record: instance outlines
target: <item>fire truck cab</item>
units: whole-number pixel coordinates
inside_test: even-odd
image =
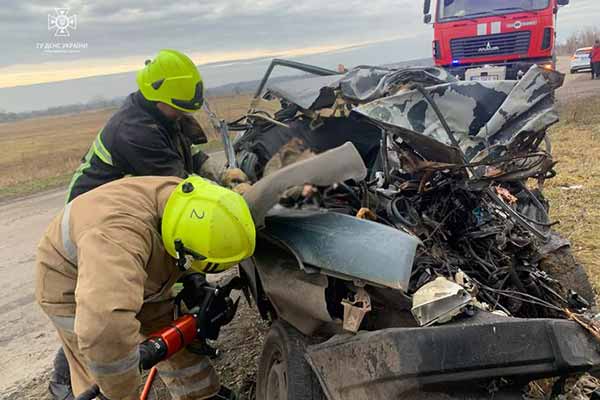
[[[569,4],[569,0],[436,0],[424,0],[424,22],[430,24],[433,20],[434,36],[432,47],[435,65],[443,67],[463,79],[480,80],[517,79],[528,70],[531,65],[536,64],[549,68],[555,68],[555,48],[556,18],[559,7]]]

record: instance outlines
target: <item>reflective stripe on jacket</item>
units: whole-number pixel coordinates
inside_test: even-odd
[[[110,381],[121,375],[135,379],[139,378],[137,345],[142,339],[138,317],[146,306],[170,298],[172,286],[181,275],[173,260],[164,249],[160,233],[160,215],[169,196],[181,179],[173,177],[133,177],[111,182],[76,199],[65,207],[62,213],[52,221],[39,245],[36,264],[36,300],[58,328],[76,335],[79,349],[85,359],[87,367],[107,397],[126,397],[125,393],[111,393]],[[136,390],[137,381],[130,385],[118,386]]]

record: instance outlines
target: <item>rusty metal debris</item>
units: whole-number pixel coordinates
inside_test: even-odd
[[[564,309],[565,314],[567,318],[572,320],[576,322],[580,325],[585,329],[599,341],[600,341],[600,321],[589,317],[587,315],[574,313],[568,309]]]
[[[361,324],[366,314],[371,311],[371,302],[369,294],[362,288],[359,287],[353,299],[345,299],[341,302],[344,308],[344,313],[343,326],[344,330],[355,333],[359,330]]]

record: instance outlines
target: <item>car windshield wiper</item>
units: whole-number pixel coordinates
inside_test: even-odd
[[[475,17],[485,16],[489,17],[490,16],[500,16],[504,18],[506,18],[507,17],[501,14],[495,13],[493,12],[498,10],[492,10],[490,11],[485,11],[479,12],[463,15],[457,15],[441,18],[445,21],[459,19],[468,19],[472,20],[477,18]]]
[[[484,12],[479,12],[467,14],[463,17],[471,17],[485,15],[491,13],[490,11],[482,11]]]
[[[478,16],[489,14],[489,12],[479,12],[470,14],[462,15],[455,15],[441,18],[444,20],[449,21],[447,20],[464,19],[473,19]]]

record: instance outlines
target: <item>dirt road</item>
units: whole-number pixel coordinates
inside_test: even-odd
[[[570,57],[559,57],[558,62],[558,68],[561,72],[566,73],[565,84],[557,92],[558,101],[563,104],[577,99],[584,98],[600,94],[600,80],[591,81],[591,73],[587,71],[575,74],[568,73],[569,69]]]
[[[0,219],[2,223],[0,235],[3,239],[0,243],[0,276],[2,276],[0,287],[3,294],[0,304],[0,318],[2,322],[0,334],[0,352],[4,355],[0,364],[0,393],[8,393],[10,387],[19,382],[30,380],[46,370],[52,361],[52,354],[57,347],[57,339],[49,322],[34,302],[33,275],[36,243],[43,233],[45,228],[64,203],[65,194],[63,190],[43,194],[0,206]]]
[[[53,191],[0,205],[0,235],[3,239],[0,243],[0,285],[3,295],[0,299],[0,352],[3,356],[0,365],[0,399],[44,398],[47,374],[54,353],[59,345],[51,325],[35,304],[33,288],[34,261],[36,244],[48,224],[64,204],[65,191]],[[230,345],[222,347],[233,349],[243,347],[245,355],[254,357],[260,349],[252,349],[253,346],[242,346],[245,340],[252,340],[259,344],[262,331],[239,319],[226,329],[224,340]],[[600,94],[600,81],[591,81],[588,73],[567,76],[565,85],[558,93],[558,102],[567,102],[577,98]],[[239,375],[226,377],[226,381],[240,383],[245,379],[243,375],[252,373],[252,368],[237,372],[233,368],[223,368],[227,365],[238,367],[244,364],[254,364],[251,359],[239,360],[234,352],[230,352],[220,363],[223,373]],[[568,67],[568,58],[562,58],[559,65],[564,72]],[[252,314],[251,310],[246,307],[242,312]],[[27,396],[18,393],[21,389],[25,389]],[[236,331],[244,334],[233,335]],[[223,158],[222,152],[217,157]]]

